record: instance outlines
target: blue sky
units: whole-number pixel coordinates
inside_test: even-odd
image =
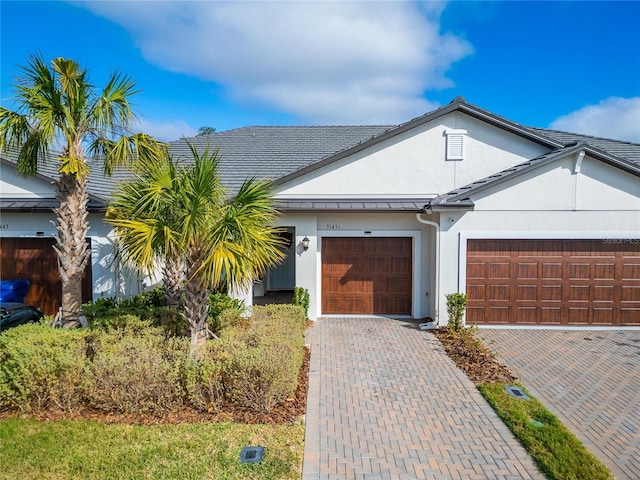
[[[210,126],[220,130],[252,125],[399,124],[450,102],[455,96],[525,125],[552,128],[640,142],[640,1],[617,2],[417,2],[401,1],[313,2],[258,1],[254,2],[125,1],[1,1],[0,94],[2,105],[11,108],[12,83],[29,53],[40,52],[46,60],[59,56],[73,58],[90,69],[93,82],[101,86],[110,71],[118,69],[133,77],[142,91],[134,99],[142,129],[167,141],[194,134],[200,126]]]

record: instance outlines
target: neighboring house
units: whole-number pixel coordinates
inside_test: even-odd
[[[456,98],[451,104],[398,126],[286,127],[247,127],[189,139],[200,149],[207,144],[220,150],[223,181],[231,191],[249,176],[272,179],[282,214],[279,223],[292,238],[285,262],[256,283],[255,292],[307,287],[311,297],[309,316],[385,315],[435,318],[441,325],[447,322],[445,294],[465,291],[469,298],[467,323],[502,325],[640,326],[640,144],[525,127]],[[8,213],[4,210],[19,179],[25,195],[36,194],[40,179],[5,178],[6,163],[2,163],[2,256],[6,237],[34,236],[24,223],[43,229],[44,214]],[[91,217],[94,285],[93,296],[113,295],[122,282],[110,271],[103,271],[110,241],[98,210]],[[116,179],[93,178],[90,186],[96,200],[106,201]],[[175,157],[190,156],[184,139],[170,144]],[[31,217],[18,228],[13,223]],[[306,237],[309,249],[302,248]]]

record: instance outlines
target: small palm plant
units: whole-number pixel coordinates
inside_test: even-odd
[[[192,344],[196,345],[206,338],[209,291],[224,288],[231,292],[248,288],[254,279],[282,260],[282,241],[274,224],[278,214],[269,184],[255,179],[246,180],[235,195],[229,197],[221,183],[218,168],[218,154],[207,148],[201,153],[190,143],[192,158],[187,165],[179,165],[167,155],[163,160],[146,165],[146,172],[140,179],[122,185],[107,213],[107,221],[114,226],[122,258],[142,270],[153,269],[159,260],[183,262],[185,277],[184,311],[191,335]],[[143,185],[148,178],[158,179],[157,185],[150,184],[147,189]]]

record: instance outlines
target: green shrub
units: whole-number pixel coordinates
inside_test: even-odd
[[[308,318],[308,314],[309,304],[310,298],[308,290],[304,288],[295,286],[294,289],[293,304],[302,307],[304,311],[305,318]]]
[[[303,360],[304,331],[306,326],[306,318],[301,307],[290,305],[254,306],[252,315],[249,320],[229,327],[224,331],[221,346],[225,351],[222,376],[227,399],[241,406],[261,411],[269,411],[275,404],[293,394],[296,388],[298,376]]]
[[[467,295],[462,293],[446,294],[448,318],[448,326],[450,331],[455,332],[459,331],[463,325],[463,318],[467,303]]]
[[[246,306],[243,300],[239,299],[233,298],[224,292],[214,292],[209,295],[208,301],[209,305],[208,314],[210,318],[209,325],[209,329],[218,335],[223,327],[221,320],[221,316],[225,311],[232,310],[240,315],[246,310]]]
[[[87,334],[86,330],[53,329],[46,324],[32,324],[14,328],[0,335],[0,407],[16,408],[24,411],[48,408],[67,410],[74,408],[79,402],[79,388],[86,359],[85,351],[86,345],[84,340]]]
[[[268,412],[277,403],[292,395],[296,391],[298,372],[302,362],[303,350],[280,342],[274,342],[270,345],[263,344],[252,346],[238,342],[232,342],[225,345],[229,350],[230,355],[224,363],[222,373],[227,399],[242,407],[262,412]]]
[[[161,328],[145,325],[144,321],[129,318],[124,320],[125,327],[108,331],[94,331],[90,337],[91,347],[91,356],[86,368],[82,386],[85,400],[89,406],[103,410],[130,413],[159,412],[174,410],[182,405],[184,397],[182,374],[189,355],[189,341],[185,338],[181,339],[164,336]]]
[[[226,356],[226,354],[219,341],[214,342],[209,342],[199,347],[197,358],[191,359],[185,364],[184,373],[184,384],[190,403],[196,408],[201,411],[213,412],[218,410],[225,397],[223,378],[223,367]]]
[[[144,320],[149,320],[153,325],[162,327],[164,331],[172,335],[179,336],[186,335],[187,326],[181,311],[165,306],[162,287],[157,288],[131,298],[118,301],[114,298],[101,298],[83,305],[83,311],[92,327],[102,329],[121,328],[120,322],[129,317],[134,316]]]
[[[225,325],[221,340],[211,341],[197,349],[193,358],[189,339],[168,336],[150,320],[143,320],[131,315],[112,316],[94,320],[93,328],[73,330],[55,329],[43,324],[18,327],[0,335],[0,408],[34,409],[51,408],[70,410],[80,404],[105,411],[129,413],[162,413],[184,407],[185,401],[203,411],[216,411],[225,402],[232,402],[239,406],[257,411],[268,411],[278,402],[292,395],[295,391],[304,353],[303,348],[306,319],[301,307],[290,305],[272,305],[263,307],[255,306],[251,318],[242,318],[237,310],[228,310],[220,315]]]

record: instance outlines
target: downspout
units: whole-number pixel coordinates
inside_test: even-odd
[[[436,232],[436,264],[435,268],[436,272],[435,277],[435,306],[434,321],[420,324],[419,327],[422,330],[437,328],[439,321],[439,304],[440,300],[439,295],[440,271],[439,269],[440,257],[440,229],[438,223],[426,220],[421,217],[421,213],[417,213],[416,218],[418,222],[427,225],[434,227]],[[425,211],[427,210],[427,206],[425,206]]]

